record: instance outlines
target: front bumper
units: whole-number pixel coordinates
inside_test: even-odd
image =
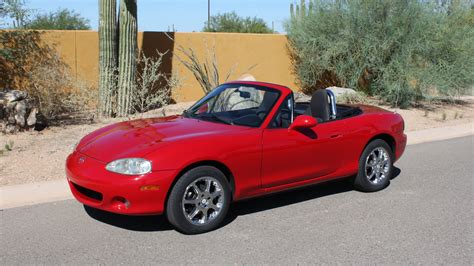
[[[113,173],[105,170],[105,163],[82,154],[77,151],[68,156],[66,163],[66,172],[69,185],[72,193],[78,201],[88,206],[107,211],[121,214],[136,215],[143,215],[160,214],[164,212],[167,194],[177,173],[173,170],[159,171],[155,171],[144,175],[136,176],[129,176]]]

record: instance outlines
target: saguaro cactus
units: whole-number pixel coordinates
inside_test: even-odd
[[[136,71],[137,45],[137,0],[120,0],[119,23],[119,74],[118,81],[117,104],[117,115],[122,116],[128,114],[132,111],[132,102],[135,85]]]
[[[117,81],[116,77],[117,63],[117,28],[116,5],[116,0],[99,0],[99,79],[99,112],[101,115],[109,117],[113,115],[114,110],[113,105],[114,101],[114,96],[116,95]]]

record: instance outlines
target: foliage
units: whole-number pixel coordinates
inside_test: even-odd
[[[90,28],[89,20],[84,18],[73,10],[65,9],[58,9],[57,11],[44,14],[39,14],[35,15],[33,19],[25,23],[24,28],[29,29],[54,30],[89,30]]]
[[[14,142],[14,141],[9,140],[11,141],[7,141],[1,149],[0,147],[0,156],[2,156],[8,152],[13,150]]]
[[[14,31],[4,31],[0,32],[0,87],[20,88],[29,87],[28,79],[31,72],[38,64],[49,64],[54,67],[54,62],[50,60],[54,57],[54,50],[49,46],[40,43],[40,32],[36,31],[29,31],[18,30]]]
[[[0,17],[3,21],[6,17],[7,18],[12,20],[12,28],[23,28],[24,25],[28,20],[31,10],[25,7],[26,1],[24,0],[3,0],[0,3]],[[1,21],[0,26],[4,26],[7,25],[7,22]]]
[[[290,45],[289,49],[294,63],[294,70],[304,91],[308,93],[316,89],[331,86],[352,87],[371,95],[376,95],[395,106],[405,107],[417,100],[427,97],[441,95],[451,96],[460,94],[471,88],[474,83],[474,36],[473,10],[466,3],[458,1],[445,1],[448,5],[437,5],[438,1],[396,0],[362,0],[346,1],[312,0],[307,4],[300,5],[292,8],[292,17],[286,25]]]
[[[4,87],[26,91],[38,104],[40,108],[40,112],[49,119],[55,119],[61,114],[93,109],[95,106],[95,100],[96,96],[90,87],[85,86],[70,75],[70,70],[66,65],[59,57],[53,46],[46,43],[41,42],[41,32],[37,31],[23,30],[16,30],[14,31],[4,31],[0,32],[0,72],[0,87]]]
[[[161,67],[163,58],[166,53],[158,53],[156,57],[146,57],[143,53],[138,59],[137,64],[141,70],[137,72],[137,80],[133,96],[133,104],[135,112],[142,113],[153,109],[162,107],[169,104],[171,100],[171,92],[180,85],[180,80],[176,74],[169,76],[161,71]]]
[[[13,149],[14,143],[14,141],[10,141],[12,140],[8,141],[7,144],[6,142],[4,146],[5,150],[10,151],[14,150]]]
[[[37,65],[31,72],[29,79],[32,85],[23,89],[39,103],[41,113],[49,120],[58,120],[68,119],[71,115],[78,116],[80,115],[88,117],[94,113],[97,105],[97,92],[93,87],[75,79],[70,73],[70,69],[58,58],[53,58],[57,65],[53,66],[46,64]]]
[[[248,33],[271,33],[273,32],[267,25],[263,19],[255,17],[245,17],[245,18],[238,16],[234,11],[229,13],[218,14],[211,17],[209,25],[206,25],[203,29],[204,32],[225,32]]]
[[[195,52],[192,48],[185,49],[184,47],[179,47],[178,50],[183,53],[186,59],[177,56],[178,60],[189,70],[191,71],[200,85],[204,92],[206,94],[219,85],[221,82],[218,64],[214,48],[211,53],[208,49],[208,55],[205,60],[201,62]],[[235,64],[227,73],[224,78],[222,82],[226,82],[235,69]]]

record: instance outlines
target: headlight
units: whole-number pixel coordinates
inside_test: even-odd
[[[111,162],[106,165],[106,170],[117,173],[127,175],[140,175],[145,174],[151,172],[152,166],[150,161],[140,158],[128,158],[116,160]]]

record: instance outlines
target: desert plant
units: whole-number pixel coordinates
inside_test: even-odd
[[[4,146],[5,150],[7,151],[11,151],[13,150],[14,142],[10,140],[11,141],[6,142]]]
[[[35,99],[39,105],[40,112],[49,120],[56,120],[66,118],[73,114],[77,115],[82,114],[90,116],[94,113],[97,105],[97,93],[94,88],[78,80],[71,76],[69,68],[60,62],[59,58],[56,58],[58,64],[53,67],[49,64],[43,65],[37,65],[30,73],[30,77],[31,87],[25,89],[33,99]]]
[[[99,113],[101,116],[110,117],[114,114],[114,101],[117,91],[117,62],[117,31],[116,2],[115,0],[100,0],[99,3]]]
[[[294,64],[294,71],[304,92],[310,93],[315,89],[332,86],[352,87],[371,95],[375,95],[395,106],[406,107],[427,95],[446,95],[451,96],[462,93],[474,83],[474,45],[474,23],[468,18],[472,11],[466,1],[449,1],[448,8],[440,8],[437,1],[399,0],[362,0],[346,1],[312,0],[308,4],[303,0],[300,5],[292,7],[292,16],[286,25],[289,41],[289,50]]]
[[[0,87],[4,87],[21,89],[30,87],[29,77],[32,70],[33,70],[39,65],[49,65],[53,68],[58,62],[55,61],[55,52],[52,46],[41,42],[41,32],[37,31],[13,30],[15,31],[0,31]]]
[[[41,41],[41,31],[14,30],[16,31],[4,31],[0,32],[0,72],[0,86],[28,92],[29,97],[33,99],[39,107],[39,111],[49,120],[55,120],[61,115],[87,111],[88,113],[92,112],[90,109],[95,107],[95,101],[96,95],[90,86],[81,85],[80,81],[70,75],[70,69],[61,59],[52,45]]]
[[[447,119],[447,115],[446,112],[443,112],[442,115],[442,119],[443,121]]]
[[[126,115],[132,112],[132,99],[134,92],[134,86],[136,75],[137,45],[137,0],[120,0],[119,23],[119,42],[118,69],[119,73],[117,99],[117,113],[120,117]]]
[[[200,85],[204,92],[206,94],[219,85],[223,80],[223,82],[227,81],[232,73],[234,72],[236,65],[233,66],[226,74],[222,80],[219,71],[218,63],[217,58],[215,53],[215,49],[207,49],[207,56],[202,63],[192,48],[185,48],[181,46],[178,49],[184,56],[186,59],[177,56],[178,60],[189,70],[191,71]]]
[[[133,100],[133,106],[136,113],[142,113],[152,109],[159,108],[168,104],[171,100],[171,92],[179,86],[180,81],[176,73],[170,76],[160,70],[163,59],[163,57],[166,53],[157,53],[157,56],[153,57],[148,57],[143,54],[138,58],[137,64],[140,69],[137,74],[137,80],[134,91]]]

